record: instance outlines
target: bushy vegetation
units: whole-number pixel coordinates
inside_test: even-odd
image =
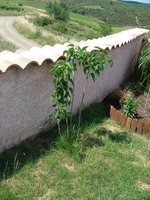
[[[138,107],[138,103],[134,97],[133,96],[129,96],[124,100],[123,105],[123,111],[125,115],[132,118],[136,116],[135,115],[137,114]]]
[[[43,26],[48,26],[50,24],[54,22],[50,19],[50,18],[42,16],[38,16],[34,18],[32,19],[34,20],[32,20],[35,25],[38,26],[45,27]]]
[[[147,42],[147,43],[142,50],[139,58],[139,64],[137,73],[138,75],[138,79],[140,82],[143,87],[144,85],[144,88],[147,93],[147,95],[145,103],[145,108],[147,107],[149,96],[150,98],[150,42]]]
[[[149,88],[150,86],[150,42],[148,42],[144,47],[141,52],[139,59],[138,74],[139,79],[141,82],[143,84],[147,87],[145,88]]]
[[[103,36],[111,35],[113,32],[112,26],[109,24],[105,23],[101,23],[100,26],[100,34]]]
[[[61,2],[62,3],[53,2],[55,3],[49,2],[47,6],[47,11],[49,14],[53,14],[55,19],[58,20],[67,21],[69,18],[69,13],[68,8],[66,4]]]
[[[0,3],[0,9],[8,10],[12,10],[19,11],[23,10],[22,5],[21,4],[17,4],[12,2],[2,0]]]

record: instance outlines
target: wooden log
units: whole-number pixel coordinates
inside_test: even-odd
[[[119,113],[118,110],[115,109],[114,116],[114,120],[118,121],[118,117]]]
[[[148,133],[150,137],[150,126],[149,128],[149,132]]]
[[[142,134],[144,123],[144,121],[140,120],[138,120],[137,129],[137,133]]]
[[[122,127],[125,127],[127,119],[127,116],[122,113],[121,114],[121,118],[120,123]]]
[[[126,125],[125,124],[126,128],[130,129],[132,121],[132,118],[128,117],[127,116]]]
[[[148,134],[150,126],[150,124],[146,122],[144,122],[142,134]]]
[[[137,128],[138,120],[136,119],[132,119],[131,126],[131,130],[135,132],[136,132]]]
[[[115,113],[115,108],[112,106],[110,106],[110,118],[114,119]]]
[[[122,113],[119,111],[118,110],[117,120],[120,125],[121,123]]]

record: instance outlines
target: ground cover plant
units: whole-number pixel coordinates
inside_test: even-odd
[[[108,119],[106,115],[106,105],[103,103],[98,103],[91,106],[83,111],[81,128],[82,132],[82,136],[78,142],[63,143],[57,135],[57,129],[53,129],[46,134],[46,133],[13,149],[7,151],[0,155],[0,173],[1,177],[0,186],[0,199],[6,200],[19,199],[45,199],[43,200],[55,199],[59,200],[64,199],[80,199],[84,200],[91,199],[105,199],[103,200],[113,199],[120,200],[133,199],[138,200],[145,199],[149,199],[150,195],[150,176],[149,172],[150,168],[150,141],[143,136],[131,134],[126,130],[119,127],[115,122]],[[78,121],[75,116],[74,123]]]

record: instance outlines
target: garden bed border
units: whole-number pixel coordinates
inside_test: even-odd
[[[110,118],[116,121],[123,127],[130,129],[135,132],[143,135],[144,134],[148,135],[150,138],[150,123],[147,122],[143,120],[139,119],[132,118],[128,117],[127,116],[123,114],[123,112],[118,110],[111,105],[110,104],[109,114]]]

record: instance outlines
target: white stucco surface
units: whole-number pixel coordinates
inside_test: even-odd
[[[60,51],[53,55],[53,59],[48,56],[50,52],[47,51],[46,56],[40,48],[34,52],[34,49],[32,49],[33,54],[26,52],[17,52],[17,54],[12,54],[9,52],[2,52],[6,59],[0,61],[0,67],[5,73],[0,73],[0,151],[11,147],[32,136],[37,134],[41,131],[45,121],[52,112],[52,108],[49,99],[53,92],[53,81],[49,71],[52,66],[52,59],[57,60],[57,56],[61,56]],[[122,45],[122,44],[117,48],[111,49],[109,53],[110,58],[113,60],[113,69],[107,66],[105,71],[101,73],[99,79],[94,83],[89,79],[84,105],[88,105],[96,101],[102,101],[111,91],[119,86],[124,79],[127,72],[130,68],[132,62],[140,48],[144,37],[144,32],[135,37],[126,44]],[[84,84],[85,78],[80,68],[76,73],[75,90],[74,113],[78,110],[81,100],[81,96]],[[24,64],[27,60],[22,60],[18,55],[25,55],[28,59],[28,64]],[[60,47],[63,53],[64,47],[58,44],[57,48]],[[7,53],[13,56],[7,60]],[[112,47],[114,43],[110,40]],[[38,61],[34,62],[37,56]],[[36,63],[40,62],[40,66]],[[16,58],[20,65],[15,60]],[[54,53],[52,46],[51,48]]]

